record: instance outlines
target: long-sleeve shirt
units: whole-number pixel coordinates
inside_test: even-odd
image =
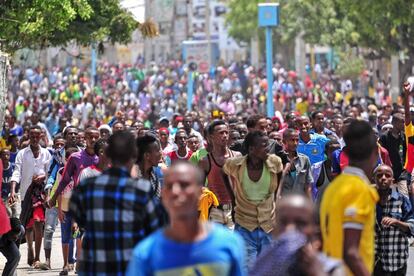
[[[62,178],[56,191],[56,195],[61,194],[68,184],[73,180],[76,186],[78,183],[78,178],[80,173],[82,169],[92,165],[96,165],[99,159],[96,155],[89,155],[84,149],[80,151],[72,154],[68,159],[63,172]]]
[[[29,146],[19,151],[16,157],[15,168],[12,175],[11,182],[15,181],[16,183],[20,183],[20,188],[21,198],[24,198],[27,190],[32,182],[33,176],[42,174],[47,175],[48,170],[50,161],[51,161],[52,157],[48,150],[44,148],[40,147],[39,157],[35,158],[31,149]]]

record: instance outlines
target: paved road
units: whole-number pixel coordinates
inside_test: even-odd
[[[27,275],[37,275],[54,276],[59,275],[60,270],[63,266],[63,261],[60,241],[61,237],[60,230],[59,226],[53,238],[52,249],[52,269],[48,271],[43,271],[30,269],[27,264],[27,248],[25,244],[21,246],[21,250],[20,251],[22,255],[18,269],[17,274],[18,276]],[[408,264],[408,276],[414,276],[414,247],[410,247],[410,258]],[[5,263],[5,258],[0,253],[0,275]],[[44,261],[44,252],[42,251],[41,257],[41,261]],[[75,275],[74,272],[70,272],[69,275]]]

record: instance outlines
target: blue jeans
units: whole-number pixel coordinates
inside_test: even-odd
[[[74,257],[74,244],[75,246],[74,240],[72,236],[72,219],[69,213],[70,212],[64,212],[64,220],[61,224],[61,240],[62,244],[69,244],[69,253],[68,262],[69,264],[73,264],[77,261]]]
[[[52,243],[53,235],[58,224],[58,211],[56,207],[53,207],[49,209],[46,209],[45,214],[45,218],[44,239],[44,249],[51,249],[52,247]]]
[[[245,242],[246,250],[247,252],[246,256],[247,264],[247,269],[251,269],[255,263],[257,257],[266,247],[270,245],[272,238],[271,234],[267,233],[260,228],[257,228],[251,232],[237,223],[235,226],[235,231],[240,234]]]

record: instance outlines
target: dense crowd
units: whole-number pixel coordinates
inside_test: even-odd
[[[28,243],[27,264],[35,269],[52,269],[52,241],[56,228],[60,225],[64,266],[59,275],[68,275],[72,270],[81,275],[326,275],[406,275],[410,238],[414,233],[413,193],[414,145],[414,108],[412,104],[412,83],[402,85],[401,104],[392,104],[385,80],[373,86],[372,74],[364,72],[356,83],[339,79],[331,72],[317,71],[301,80],[295,72],[286,70],[277,64],[273,67],[274,116],[265,117],[267,83],[263,71],[242,63],[216,67],[208,73],[194,72],[178,60],[166,64],[152,64],[146,69],[141,63],[131,66],[100,63],[92,88],[87,69],[74,66],[63,68],[13,68],[9,74],[8,104],[0,140],[0,165],[2,174],[0,212],[0,251],[7,259],[2,275],[13,275],[21,258],[20,243]],[[195,82],[191,110],[187,110],[187,88],[190,73]],[[43,248],[46,261],[40,262]]]

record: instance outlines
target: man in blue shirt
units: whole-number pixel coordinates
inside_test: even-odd
[[[247,275],[243,268],[245,250],[243,240],[237,235],[218,225],[199,221],[198,204],[204,182],[203,173],[196,167],[188,163],[177,162],[166,172],[161,197],[164,205],[170,217],[170,225],[152,234],[135,247],[132,258],[128,267],[127,275],[156,275],[160,274],[167,275]]]
[[[308,156],[309,159],[312,165],[318,162],[325,161],[324,149],[325,151],[325,145],[330,139],[323,135],[315,134],[310,133],[311,126],[309,118],[305,116],[302,116],[297,119],[297,127],[299,131],[299,144],[297,150],[298,152]]]

